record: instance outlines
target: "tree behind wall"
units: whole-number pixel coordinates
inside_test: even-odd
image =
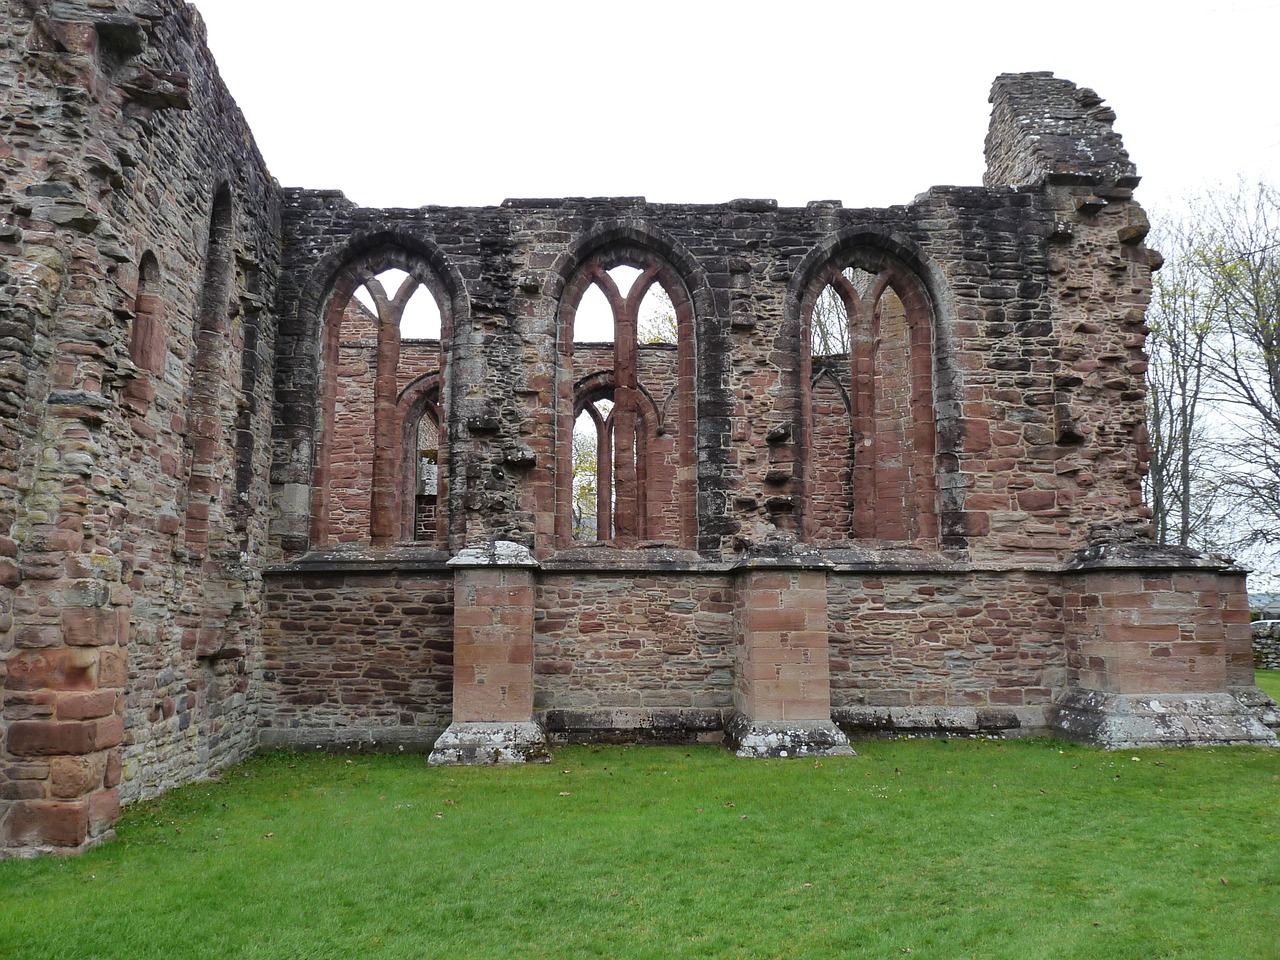
[[[1148,409],[1153,461],[1146,485],[1159,541],[1200,547],[1270,552],[1280,547],[1280,192],[1268,184],[1241,185],[1191,201],[1188,218],[1159,227],[1155,244],[1165,252],[1167,262],[1155,279],[1149,321]]]
[[[1197,211],[1203,238],[1196,248],[1195,261],[1207,294],[1206,315],[1220,333],[1212,339],[1212,364],[1230,426],[1227,447],[1231,463],[1223,479],[1236,508],[1250,515],[1240,540],[1244,545],[1272,550],[1280,546],[1280,190],[1262,182],[1210,195]]]
[[[1215,456],[1205,419],[1213,419],[1206,388],[1210,379],[1208,365],[1213,323],[1203,308],[1200,271],[1194,255],[1197,238],[1191,221],[1166,221],[1154,231],[1150,243],[1165,255],[1165,266],[1155,275],[1148,317],[1148,421],[1151,450],[1150,469],[1145,481],[1148,500],[1152,508],[1155,537],[1160,543],[1203,547],[1217,546],[1215,512],[1220,486],[1218,481],[1219,461]]]

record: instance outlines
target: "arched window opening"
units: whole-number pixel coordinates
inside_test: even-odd
[[[592,284],[585,291],[574,318],[573,340],[577,343],[603,343],[612,344],[615,340],[615,321],[614,312],[603,288],[598,284]]]
[[[247,267],[244,278],[245,293],[243,319],[241,324],[240,393],[234,429],[235,497],[234,502],[235,527],[240,536],[240,551],[248,549],[250,537],[249,523],[259,504],[258,493],[254,488],[255,466],[254,462],[258,444],[256,429],[262,394],[259,381],[265,361],[260,352],[263,295],[261,271]]]
[[[694,365],[695,357],[692,303],[678,275],[654,253],[636,246],[606,250],[587,259],[567,284],[560,304],[561,377],[575,386],[558,416],[558,460],[563,465],[557,485],[556,538],[561,547],[586,540],[606,541],[626,547],[642,540],[671,542],[692,547],[696,538]],[[640,330],[641,316],[660,318],[665,325],[650,344]]]
[[[451,324],[449,305],[438,277],[423,261],[393,248],[366,256],[348,265],[336,277],[324,311],[321,417],[314,475],[311,543],[314,549],[333,543],[367,543],[378,548],[398,542],[442,544],[445,532],[443,505],[447,502],[448,470],[441,426],[445,415],[440,403],[447,355],[444,347]]]
[[[670,294],[660,283],[652,283],[640,304],[638,315],[637,334],[640,345],[677,345],[678,333],[675,311]]]
[[[155,375],[162,375],[168,347],[160,285],[161,280],[159,264],[154,254],[148,250],[140,260],[138,286],[134,304],[134,320],[130,331],[129,346],[130,359],[139,368]]]
[[[233,246],[233,211],[230,190],[225,184],[216,193],[212,203],[194,340],[187,437],[190,468],[188,482],[185,539],[187,548],[202,557],[209,546],[211,531],[217,529],[221,514],[225,466],[232,461],[226,439],[234,414],[234,392],[222,389],[227,380],[231,295],[235,280]]]
[[[389,301],[401,300],[401,292],[406,294],[402,301],[399,326],[401,340],[440,340],[441,322],[441,313],[434,296],[406,271],[396,268],[380,271],[374,279],[379,286],[384,297]],[[355,290],[354,299],[373,317],[377,317],[380,309],[367,281]],[[405,283],[412,283],[406,290]]]
[[[832,545],[851,539],[931,545],[937,539],[936,426],[933,383],[933,309],[922,283],[904,265],[882,253],[867,250],[828,265],[811,283],[804,314],[806,356],[803,363],[804,533],[811,542]]]
[[[424,414],[419,420],[416,439],[415,460],[415,508],[413,530],[413,538],[418,541],[430,542],[436,540],[437,532],[439,484],[439,428],[429,415]]]
[[[613,420],[611,416],[614,405],[611,399],[602,397],[587,404],[575,420],[573,440],[573,537],[575,541],[609,540],[613,537],[613,514],[616,503],[616,488],[614,482]]]

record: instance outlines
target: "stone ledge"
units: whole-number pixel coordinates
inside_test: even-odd
[[[787,721],[755,721],[737,713],[725,729],[725,745],[739,757],[750,758],[781,758],[823,756],[856,756],[845,733],[829,720]]]
[[[541,723],[535,721],[517,722],[463,722],[455,721],[440,736],[431,752],[428,762],[432,765],[477,765],[503,763],[548,762],[551,758],[547,743],[547,734]]]
[[[553,741],[561,743],[586,742],[616,742],[658,744],[688,744],[706,741],[708,734],[716,735],[714,741],[718,743],[725,726],[726,710],[687,708],[605,708],[551,709],[542,713],[542,720]]]
[[[1230,687],[1229,691],[1242,705],[1265,725],[1275,731],[1280,737],[1280,705],[1255,685],[1238,687]]]
[[[1066,692],[1047,712],[1055,732],[1068,739],[1091,743],[1110,749],[1133,749],[1147,747],[1250,745],[1270,747],[1280,746],[1275,733],[1240,699],[1229,693],[1173,694],[1116,694],[1085,690]]]
[[[870,706],[835,707],[832,712],[833,721],[852,736],[887,737],[906,735],[949,736],[1021,737],[1047,735],[1050,731],[1043,707],[993,707],[938,706],[882,707]]]
[[[258,729],[258,745],[261,750],[274,750],[319,751],[337,753],[428,753],[444,730],[440,726],[422,727],[349,728],[298,728],[266,727]]]

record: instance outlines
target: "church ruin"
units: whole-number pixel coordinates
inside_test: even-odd
[[[1098,95],[1044,72],[996,78],[984,186],[931,188],[906,206],[854,210],[826,200],[786,209],[767,199],[668,205],[630,198],[510,199],[493,208],[360,209],[336,191],[280,187],[270,175],[207,50],[201,19],[179,0],[12,0],[0,12],[0,844],[7,855],[80,850],[110,835],[121,805],[205,776],[265,747],[418,750],[434,764],[534,760],[566,741],[724,742],[744,757],[849,753],[849,736],[938,731],[991,735],[1055,734],[1110,746],[1275,742],[1276,707],[1254,687],[1244,571],[1219,559],[1152,544],[1140,485],[1145,466],[1143,315],[1159,255],[1144,246],[1148,222],[1132,196],[1139,179]]]

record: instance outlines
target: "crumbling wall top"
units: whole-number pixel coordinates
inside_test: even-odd
[[[1136,186],[1140,179],[1119,135],[1112,127],[1116,115],[1094,91],[1054,77],[1049,71],[999,75],[993,85],[990,99],[993,109],[985,147],[987,170],[984,176],[985,186],[1057,184]]]

